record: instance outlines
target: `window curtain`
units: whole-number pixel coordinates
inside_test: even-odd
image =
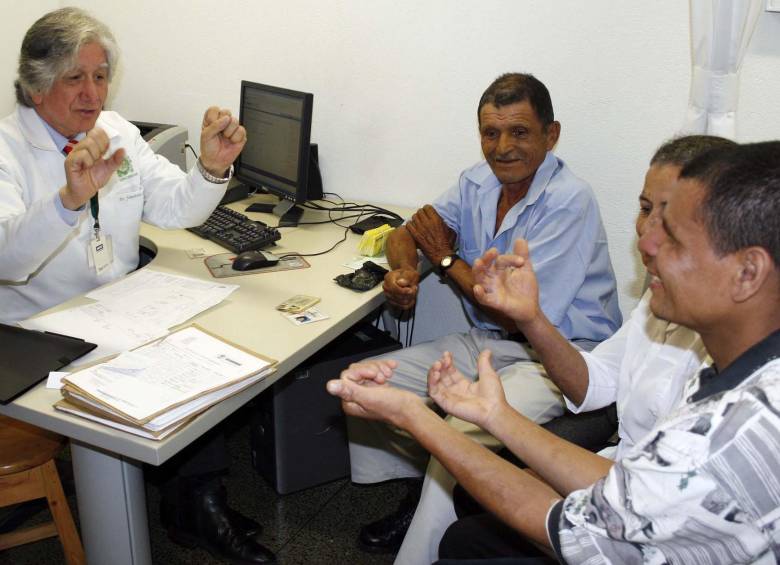
[[[683,128],[683,133],[716,135],[733,139],[736,132],[735,117],[739,86],[739,72],[756,23],[764,4],[764,0],[690,0],[692,75],[689,104]]]

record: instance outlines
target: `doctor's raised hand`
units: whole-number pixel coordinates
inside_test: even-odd
[[[78,143],[68,155],[65,161],[66,186],[60,188],[60,196],[63,206],[70,210],[75,210],[80,208],[106,184],[111,176],[123,161],[125,153],[124,149],[119,149],[110,156],[103,158],[109,148],[109,139],[106,133],[100,128],[94,128]]]
[[[228,170],[240,153],[246,142],[246,132],[229,110],[213,106],[208,108],[204,114],[200,140],[200,147],[201,151],[200,160],[203,167],[212,175],[219,178],[224,178]]]

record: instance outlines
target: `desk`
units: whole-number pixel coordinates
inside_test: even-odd
[[[261,273],[220,280],[241,285],[227,300],[194,319],[199,325],[233,342],[278,360],[276,373],[210,409],[180,431],[161,441],[151,441],[54,410],[51,405],[60,398],[60,392],[48,389],[42,384],[0,409],[1,413],[68,436],[71,443],[82,536],[88,560],[91,564],[142,565],[151,564],[142,463],[160,465],[232,413],[381,304],[384,300],[379,286],[365,293],[357,293],[338,286],[332,280],[336,275],[350,271],[342,264],[355,256],[359,237],[350,232],[345,242],[326,255],[307,258],[312,268],[271,273]],[[210,255],[225,252],[223,248],[183,230],[166,231],[144,225],[141,234],[156,244],[157,255],[150,265],[155,270],[204,278],[211,277],[202,260],[187,258],[186,248],[202,247]],[[281,228],[282,238],[273,252],[279,254],[294,251],[306,254],[325,250],[342,237],[344,229],[331,224]],[[330,319],[296,327],[274,310],[275,306],[294,294],[314,294],[321,297],[319,307]],[[326,220],[327,213],[307,210],[302,221]],[[256,195],[251,199],[233,204],[232,208],[242,211],[249,203],[269,198]],[[80,296],[48,312],[90,302]],[[247,214],[275,226],[276,220],[267,214]]]

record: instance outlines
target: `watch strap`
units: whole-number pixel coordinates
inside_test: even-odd
[[[455,253],[445,256],[440,262],[438,266],[439,275],[444,276],[447,271],[451,268],[460,257]],[[449,264],[445,266],[441,264],[448,258],[450,259]]]
[[[223,184],[227,182],[232,178],[234,169],[233,165],[230,166],[227,177],[221,178],[215,176],[208,171],[205,167],[199,157],[196,164],[199,171],[205,180],[211,183],[216,184]]]

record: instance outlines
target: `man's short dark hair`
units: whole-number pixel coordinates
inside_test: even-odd
[[[763,247],[771,256],[776,268],[780,267],[780,140],[721,148],[710,151],[695,159],[681,171],[680,178],[695,179],[707,189],[699,213],[717,253],[723,255],[753,246]]]
[[[483,106],[490,104],[500,107],[527,100],[545,129],[554,121],[554,112],[549,92],[545,85],[531,74],[515,73],[507,73],[498,77],[484,92],[479,102],[478,109],[478,124],[480,119],[480,113]]]
[[[657,149],[650,162],[650,166],[663,165],[671,165],[680,167],[684,167],[697,157],[710,150],[720,148],[737,146],[736,142],[725,138],[709,135],[687,135],[673,138],[665,142]]]

